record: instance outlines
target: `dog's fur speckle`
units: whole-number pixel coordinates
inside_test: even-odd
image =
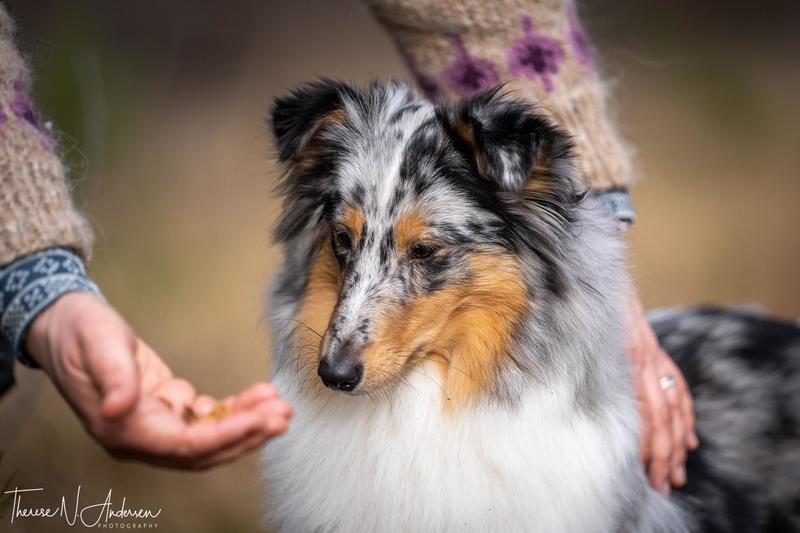
[[[600,202],[586,193],[572,170],[569,139],[528,107],[491,90],[455,105],[433,106],[400,83],[374,84],[363,90],[326,80],[304,87],[275,102],[271,123],[287,173],[281,188],[285,206],[275,234],[286,254],[272,293],[275,383],[297,410],[290,433],[267,446],[263,458],[271,521],[283,531],[733,531],[746,522],[755,532],[797,520],[798,480],[781,472],[798,472],[797,434],[800,390],[797,368],[798,328],[755,316],[717,311],[661,313],[654,322],[664,345],[684,368],[695,389],[701,451],[689,457],[689,486],[668,500],[650,488],[638,459],[635,404],[625,353],[623,296],[629,289],[620,237]],[[316,371],[322,358],[330,365],[358,364],[364,373],[349,393],[325,389]]]

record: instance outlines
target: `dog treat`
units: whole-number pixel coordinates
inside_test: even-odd
[[[209,420],[218,421],[232,412],[231,407],[223,403],[218,403],[209,413],[202,415],[198,415],[194,409],[188,405],[184,407],[182,414],[182,420],[188,424],[194,423],[199,420]]]
[[[202,415],[197,414],[195,410],[190,405],[184,405],[181,415],[182,418],[185,423],[190,424],[202,419],[218,421],[232,412],[232,408],[228,405],[224,403],[219,403],[214,406],[214,408],[206,414]],[[163,397],[157,397],[158,401],[171,410],[174,408],[173,404],[167,399]]]
[[[183,407],[182,418],[185,423],[190,424],[194,422],[199,418],[195,412],[189,405]]]
[[[212,420],[217,421],[231,413],[232,411],[231,407],[226,404],[219,403],[206,415],[202,418],[207,418]]]

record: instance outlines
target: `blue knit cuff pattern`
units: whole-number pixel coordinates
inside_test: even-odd
[[[35,363],[24,351],[23,342],[29,326],[39,313],[61,296],[70,292],[88,292],[103,298],[98,288],[87,276],[83,263],[78,256],[63,249],[49,249],[20,258],[0,270],[0,352],[7,357],[16,357],[23,365],[37,367]]]
[[[623,188],[613,188],[596,191],[596,193],[600,199],[606,206],[609,211],[615,219],[623,223],[627,226],[633,223],[635,219],[635,212],[629,195],[627,190]]]

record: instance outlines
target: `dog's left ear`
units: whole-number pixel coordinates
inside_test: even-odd
[[[345,84],[331,79],[323,79],[316,82],[304,85],[285,96],[276,98],[270,112],[269,123],[274,134],[278,151],[278,159],[283,162],[297,158],[300,154],[313,140],[316,134],[327,125],[344,122],[345,114],[343,107],[344,98],[355,95],[355,89]]]
[[[557,191],[575,190],[577,183],[572,171],[572,145],[568,136],[535,112],[531,105],[520,101],[503,98],[498,87],[476,95],[447,110],[445,120],[453,136],[464,150],[471,156],[481,176],[496,183],[501,191],[521,193],[527,195],[539,195]]]

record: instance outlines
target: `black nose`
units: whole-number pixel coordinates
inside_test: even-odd
[[[326,386],[335,390],[346,391],[351,391],[355,389],[362,377],[363,371],[363,367],[361,363],[354,361],[347,360],[341,361],[331,364],[327,359],[323,358],[320,362],[318,369],[318,374]]]

